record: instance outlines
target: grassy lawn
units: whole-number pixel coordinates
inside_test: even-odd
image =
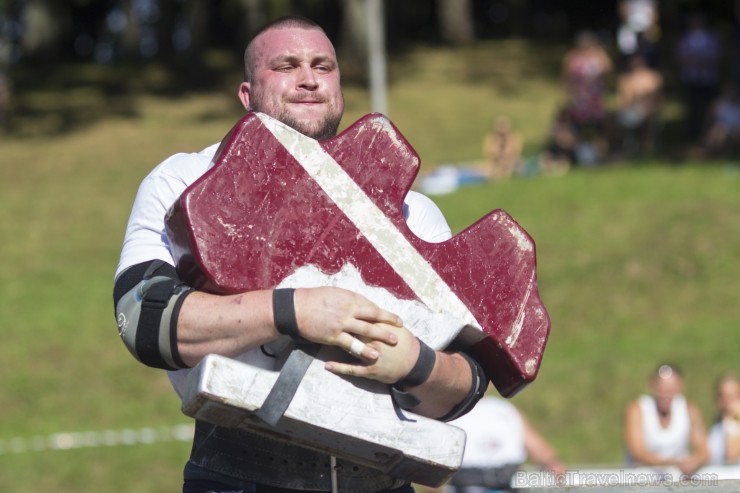
[[[8,134],[0,136],[0,257],[0,319],[5,339],[0,347],[2,392],[0,443],[61,432],[168,426],[187,422],[164,374],[136,364],[118,340],[112,310],[112,279],[127,218],[139,182],[155,164],[176,151],[196,151],[220,139],[241,114],[234,93],[240,70],[235,66],[223,76],[223,88],[209,93],[171,93],[167,74],[156,68],[144,69],[134,77],[128,72],[101,74],[95,67],[49,74],[49,82],[18,89],[18,105],[23,109]],[[645,375],[660,361],[669,360],[685,367],[688,395],[700,404],[708,424],[714,411],[712,382],[718,373],[737,367],[739,309],[736,280],[740,277],[740,168],[721,163],[673,162],[662,159],[636,164],[615,163],[601,169],[577,169],[562,177],[533,177],[466,187],[453,194],[434,197],[457,232],[494,208],[505,209],[536,239],[540,292],[552,318],[552,332],[538,380],[514,399],[571,463],[618,462],[622,460],[621,422],[624,405],[645,389]],[[426,169],[442,163],[479,159],[482,136],[497,115],[508,114],[525,136],[528,154],[538,150],[560,96],[556,78],[560,47],[531,47],[515,40],[477,45],[463,52],[420,49],[391,60],[390,117],[419,153]],[[118,492],[177,491],[189,445],[181,441],[155,444],[17,453],[0,449],[0,483],[5,491],[93,491],[113,484]],[[369,111],[365,90],[348,86],[345,126]],[[119,82],[132,78],[143,87]],[[230,60],[218,60],[219,69]]]

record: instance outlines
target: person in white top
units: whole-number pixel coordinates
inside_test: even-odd
[[[327,371],[381,381],[409,397],[398,406],[431,418],[450,420],[468,411],[485,392],[489,378],[475,360],[462,352],[434,351],[414,336],[390,307],[380,307],[359,294],[336,287],[258,290],[225,296],[199,291],[179,279],[164,226],[165,213],[182,191],[209,168],[216,146],[194,154],[179,154],[163,162],[141,184],[130,217],[115,278],[114,305],[121,339],[135,358],[147,366],[169,370],[177,387],[178,376],[212,353],[231,357],[260,353],[260,347],[284,335],[318,344],[337,346],[355,356],[356,362],[326,362]],[[246,80],[239,85],[238,98],[247,111],[261,112],[314,139],[328,139],[336,134],[344,109],[337,58],[332,43],[319,25],[305,18],[292,16],[276,20],[261,30],[246,47],[244,65]],[[329,456],[238,430],[227,429],[197,420],[193,451],[185,469],[183,493],[202,493],[208,491],[291,491],[330,490]],[[403,202],[408,228],[427,241],[443,241],[452,235],[441,213],[428,198],[411,192]],[[349,462],[336,468],[341,490],[362,493],[388,491],[412,493],[412,486],[406,481]]]
[[[447,493],[475,493],[488,491],[492,488],[508,490],[513,476],[523,463],[529,461],[557,476],[566,474],[566,467],[554,448],[513,403],[493,394],[490,388],[490,393],[480,400],[473,410],[449,423],[466,431],[466,446],[460,470],[450,481],[446,489]]]
[[[708,459],[705,428],[700,410],[693,402],[687,401],[682,394],[683,386],[683,379],[678,369],[674,366],[662,363],[649,377],[650,395],[644,395],[629,404],[626,411],[624,432],[629,461],[636,465],[655,466],[675,466],[685,475],[693,475]]]
[[[740,464],[740,377],[734,374],[726,374],[719,378],[716,387],[716,396],[719,413],[709,432],[708,443],[711,464],[719,465],[726,464]]]

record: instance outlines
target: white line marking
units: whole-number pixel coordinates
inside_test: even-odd
[[[68,450],[81,448],[144,445],[162,442],[178,441],[187,442],[192,440],[194,432],[194,424],[182,424],[172,426],[155,428],[147,427],[136,429],[131,429],[71,432],[60,432],[45,436],[17,437],[6,439],[0,439],[0,456],[6,454],[17,454],[33,452]]]

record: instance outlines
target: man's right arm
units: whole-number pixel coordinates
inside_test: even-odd
[[[273,290],[257,290],[238,294],[221,296],[196,291],[185,300],[178,319],[178,349],[183,360],[189,366],[193,366],[207,354],[213,353],[229,356],[235,356],[247,350],[275,340],[281,335],[276,328],[273,301]],[[398,316],[377,306],[366,298],[348,290],[334,287],[295,289],[294,306],[300,337],[315,343],[337,346],[349,352],[356,337],[365,340],[378,340],[390,345],[396,344],[397,338],[393,332],[382,327],[383,323],[401,328],[402,322]],[[368,362],[377,359],[378,352],[366,344],[361,354]]]
[[[206,171],[216,147],[212,146],[198,154],[178,154],[164,161],[143,180],[134,202],[128,224],[115,280],[114,297],[115,313],[123,341],[135,357],[150,366],[167,369],[190,368],[206,355],[212,353],[234,356],[275,339],[280,335],[275,327],[271,290],[261,290],[225,296],[196,291],[181,280],[175,268],[164,226],[164,220],[167,210],[187,187]],[[356,335],[393,345],[398,341],[394,333],[383,328],[382,324],[402,326],[397,316],[378,307],[362,296],[340,288],[297,289],[294,296],[295,310],[301,337],[313,342],[336,345],[348,351]],[[371,347],[366,346],[362,353],[367,360],[372,361],[378,356]]]
[[[166,369],[179,369],[195,366],[205,355],[213,353],[232,357],[276,339],[282,334],[276,329],[273,290],[258,290],[230,295],[218,295],[194,290],[180,280],[174,267],[162,261],[154,260],[129,267],[118,276],[115,283],[114,296],[119,332],[129,351],[140,361],[149,366]],[[401,327],[402,323],[398,316],[379,307],[364,297],[342,288],[321,287],[295,290],[294,309],[301,337],[312,342],[338,346],[349,351],[356,336],[366,340],[378,340],[390,345],[396,344],[397,336],[382,324]],[[368,362],[377,359],[378,351],[366,344],[361,354]]]

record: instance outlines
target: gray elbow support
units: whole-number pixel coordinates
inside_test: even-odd
[[[116,290],[121,294],[116,296],[115,308],[119,334],[127,348],[135,358],[148,366],[171,370],[188,368],[180,357],[177,347],[177,318],[181,304],[192,289],[183,283],[176,277],[171,277],[174,270],[169,264],[164,269],[160,263],[155,262],[146,269],[143,279],[125,292],[117,280]],[[126,276],[127,280],[131,286],[131,276]]]

